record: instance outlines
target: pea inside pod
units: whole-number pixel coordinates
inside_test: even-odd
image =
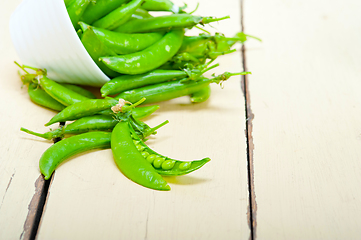
[[[131,135],[132,136],[133,142],[138,150],[141,154],[146,160],[148,162],[153,166],[160,175],[167,176],[178,176],[187,174],[192,172],[200,168],[208,162],[210,161],[210,158],[205,158],[200,160],[186,161],[182,161],[173,159],[162,155],[149,148],[139,137],[134,131]]]

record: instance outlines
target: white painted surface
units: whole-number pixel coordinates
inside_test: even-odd
[[[20,132],[20,127],[29,127],[35,130],[44,131],[41,123],[52,117],[54,112],[49,111],[35,105],[29,99],[26,88],[21,89],[21,81],[17,74],[18,68],[12,61],[19,61],[11,42],[9,32],[9,21],[10,15],[15,9],[20,1],[0,1],[0,85],[0,111],[1,115],[0,120],[0,225],[0,239],[20,239],[22,235],[24,225],[28,212],[28,207],[35,192],[35,183],[40,174],[38,167],[38,159],[49,144]]]
[[[361,193],[360,188],[361,174],[361,97],[360,93],[361,85],[361,49],[359,45],[361,39],[360,16],[361,5],[359,1],[283,1],[245,0],[244,10],[245,31],[263,39],[263,43],[248,42],[247,47],[246,59],[248,67],[253,73],[249,78],[249,85],[252,111],[254,115],[253,126],[254,158],[254,179],[257,207],[256,219],[257,223],[256,234],[258,239],[361,239]]]

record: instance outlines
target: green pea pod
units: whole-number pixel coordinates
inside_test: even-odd
[[[65,106],[54,99],[47,93],[42,89],[41,90],[40,86],[34,83],[30,83],[28,87],[28,93],[31,100],[35,103],[39,105],[56,111],[60,111],[64,109],[66,107]]]
[[[129,122],[127,121],[123,121],[118,123],[115,127],[112,132],[111,139],[111,147],[113,154],[114,159],[116,164],[123,174],[131,180],[145,187],[157,190],[170,190],[170,188],[166,181],[160,176],[152,166],[141,154],[137,149],[135,145],[131,136]]]
[[[153,103],[157,102],[164,101],[184,96],[190,95],[203,89],[211,83],[220,83],[226,80],[232,76],[239,75],[245,75],[250,73],[248,72],[232,73],[227,72],[211,79],[205,78],[206,77],[201,78],[197,81],[190,81],[186,79],[162,83],[146,86],[144,87],[126,91],[116,96],[115,99],[123,99],[131,102],[135,102],[141,100],[139,99],[145,98],[144,103]]]
[[[147,161],[153,165],[153,166],[160,175],[167,176],[175,176],[184,175],[194,171],[200,168],[211,160],[209,158],[205,158],[201,160],[187,161],[182,161],[173,159],[159,154],[151,149],[140,139],[138,135],[132,132],[131,136],[132,136],[134,142],[138,150]]]
[[[75,0],[64,0],[64,3],[66,7],[67,7]]]
[[[68,14],[73,25],[76,30],[80,28],[79,27],[78,23],[81,17],[89,4],[91,0],[73,0],[75,1],[71,2],[67,9]]]
[[[150,32],[159,31],[168,31],[172,29],[176,29],[191,28],[199,24],[205,24],[229,18],[229,16],[221,18],[205,17],[200,16],[196,16],[189,14],[171,14],[173,15],[160,16],[152,18],[140,19],[135,19],[131,21],[125,23],[114,30],[115,32],[134,33]]]
[[[51,175],[60,164],[70,157],[83,152],[93,149],[101,149],[110,147],[110,139],[111,133],[107,132],[90,132],[85,134],[76,135],[66,139],[64,139],[54,144],[45,151],[41,157],[39,161],[39,165],[40,171],[44,176],[46,180],[50,179]]]
[[[138,8],[133,14],[131,18],[130,20],[129,18],[129,21],[133,19],[137,19],[152,18],[153,16],[147,11],[141,8]]]
[[[243,43],[245,40],[242,36],[242,32],[236,35],[235,37],[231,38],[226,37],[220,33],[213,34],[215,35],[202,34],[198,36],[188,36],[184,38],[183,43],[177,54],[169,61],[178,62],[176,61],[183,57],[184,54],[188,54],[197,59],[203,59],[205,58],[214,59],[221,55],[223,55],[234,52],[236,50],[231,50],[231,48],[235,43],[239,42]],[[184,61],[188,61],[186,58]]]
[[[207,44],[209,40],[209,36],[201,35],[199,36],[185,36],[183,40],[183,42],[178,52],[179,53],[187,52],[190,53],[198,52],[203,53],[205,52],[207,48]]]
[[[172,30],[166,34],[163,38],[154,44],[147,48],[139,52],[130,54],[123,55],[112,57],[101,57],[100,59],[106,66],[115,71],[120,73],[127,74],[141,74],[155,69],[167,62],[177,52],[181,45],[184,33],[184,30]]]
[[[44,125],[48,126],[57,122],[62,122],[74,120],[87,116],[90,116],[95,114],[103,110],[108,109],[109,109],[117,104],[119,102],[116,100],[111,98],[108,98],[104,99],[88,99],[81,102],[75,103],[67,107],[60,112],[52,118],[49,122]]]
[[[99,61],[99,57],[104,56],[116,56],[117,54],[112,50],[100,41],[97,36],[94,32],[93,29],[86,29],[83,34],[81,40],[85,48],[93,60],[97,65],[104,73],[110,77],[115,77],[120,75],[116,72],[108,68],[104,63]]]
[[[209,99],[209,98],[211,94],[211,89],[210,85],[209,85],[204,88],[198,91],[191,94],[191,102],[195,103],[199,103],[204,102]]]
[[[140,7],[144,0],[133,0],[123,6],[121,6],[118,8],[107,14],[107,15],[96,21],[92,24],[96,27],[112,30],[120,26],[124,23],[128,21],[136,10],[136,9]]]
[[[103,85],[100,91],[103,97],[114,94],[118,94],[124,91],[145,86],[149,85],[163,82],[171,80],[175,80],[187,77],[187,73],[185,71],[177,70],[154,70],[147,73],[136,75],[123,75],[115,78],[109,81]]]
[[[53,98],[62,104],[66,106],[72,105],[72,104],[83,101],[88,99],[88,98],[76,92],[75,92],[68,88],[50,79],[45,76],[41,76],[43,77],[39,78],[39,83],[44,90]]]
[[[161,39],[165,34],[161,32],[151,33],[147,33],[133,34],[121,33],[115,32],[100,28],[90,26],[84,23],[80,23],[80,24],[84,32],[90,28],[93,32],[102,43],[117,54],[127,54],[137,52],[142,50],[150,46]]]
[[[115,126],[119,122],[111,115],[95,115],[91,116],[83,117],[69,124],[68,124],[61,128],[51,131],[44,133],[37,133],[27,129],[21,128],[20,130],[30,134],[50,140],[56,138],[62,137],[63,135],[70,134],[78,134],[91,131],[111,131]],[[139,107],[132,109],[132,114],[134,118],[141,119],[146,117],[150,115],[158,109],[159,109],[159,105],[153,105],[151,106]]]
[[[103,17],[123,4],[129,2],[129,0],[97,0],[91,2],[83,14],[80,20],[86,23],[91,24],[97,20]]]
[[[77,85],[65,83],[59,83],[63,86],[79,94],[91,99],[96,99],[97,97],[91,92]]]
[[[172,12],[177,13],[181,10],[180,9],[178,6],[174,5],[174,3],[169,0],[145,0],[143,5],[141,7],[146,10],[149,11],[168,11]]]

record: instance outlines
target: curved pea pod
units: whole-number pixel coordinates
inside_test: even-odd
[[[82,16],[80,20],[89,24],[91,24],[95,21],[101,18],[109,13],[119,7],[123,4],[129,2],[129,0],[95,0],[97,1],[92,1],[88,6]]]
[[[89,132],[67,138],[60,141],[54,144],[45,151],[41,157],[39,161],[39,165],[40,171],[44,176],[46,180],[50,179],[52,174],[59,165],[65,160],[77,154],[93,149],[102,149],[110,147],[111,137],[111,133],[107,132]]]
[[[101,87],[100,91],[103,97],[109,95],[118,94],[124,91],[149,85],[163,82],[173,80],[175,80],[187,77],[187,72],[180,70],[161,70],[157,69],[143,74],[133,75],[123,75],[115,78],[111,80],[106,83]]]
[[[56,111],[60,111],[67,107],[57,101],[48,94],[36,84],[34,83],[30,83],[28,87],[28,93],[31,100],[35,103],[39,105]]]
[[[141,7],[146,10],[149,11],[169,11],[174,13],[178,13],[180,10],[181,9],[172,2],[173,1],[167,0],[145,0]]]
[[[106,66],[115,71],[120,73],[133,75],[136,74],[141,74],[155,69],[167,62],[171,58],[172,58],[181,46],[184,33],[184,30],[174,30],[165,34],[163,38],[149,47],[141,51],[135,53],[110,57],[101,57],[100,59]]]
[[[178,176],[187,174],[192,172],[200,168],[212,159],[206,158],[200,160],[188,161],[182,161],[173,159],[159,154],[148,147],[138,136],[138,135],[132,132],[132,138],[135,143],[138,150],[142,155],[156,170],[160,175],[167,176]]]
[[[93,23],[93,26],[107,29],[112,30],[120,26],[124,23],[128,21],[136,10],[136,9],[140,7],[144,0],[131,0],[130,2],[124,5],[123,5],[109,13],[105,16],[98,20]]]
[[[111,147],[113,155],[115,162],[122,173],[131,180],[143,186],[151,189],[160,190],[170,190],[168,183],[159,175],[153,167],[141,154],[137,149],[135,145],[131,136],[129,122],[127,121],[123,121],[118,123],[112,132],[111,139]]]
[[[161,31],[168,31],[172,29],[178,29],[191,28],[199,24],[205,24],[229,18],[229,16],[221,18],[205,17],[200,16],[196,16],[189,14],[172,14],[170,15],[162,16],[150,18],[142,19],[135,19],[131,21],[125,23],[114,30],[114,31],[128,33],[135,33]]]
[[[148,33],[133,34],[121,33],[115,32],[100,28],[90,26],[84,23],[80,23],[80,24],[84,32],[90,28],[93,32],[102,43],[117,54],[127,54],[137,52],[142,50],[150,46],[161,39],[164,35],[164,32]]]
[[[44,125],[47,126],[57,122],[62,122],[74,120],[87,116],[90,116],[96,114],[101,111],[104,110],[109,109],[117,104],[119,102],[116,100],[111,98],[108,98],[104,99],[88,99],[81,102],[75,103],[67,107],[60,112],[52,118],[49,122]]]
[[[204,88],[198,91],[191,94],[191,102],[195,103],[199,103],[204,102],[209,99],[209,98],[211,94],[211,89],[210,85],[209,85]]]
[[[39,83],[41,86],[45,91],[47,93],[54,99],[66,106],[67,106],[89,99],[83,95],[76,92],[50,79],[45,76],[41,76],[43,77],[39,78]]]
[[[67,7],[67,11],[71,21],[73,25],[76,30],[80,28],[78,23],[81,17],[85,11],[91,0],[73,0]]]
[[[93,29],[90,29],[85,27],[85,29],[81,38],[82,43],[86,50],[93,60],[97,65],[104,73],[110,77],[115,77],[120,75],[116,72],[110,69],[97,59],[102,56],[116,56],[117,54],[112,50],[100,41],[97,36],[94,32]],[[81,23],[80,24],[82,27]]]
[[[63,86],[79,94],[91,99],[96,99],[97,97],[91,92],[77,85],[65,83],[59,83]]]

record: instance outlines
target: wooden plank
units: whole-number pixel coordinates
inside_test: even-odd
[[[250,235],[247,219],[248,202],[246,149],[244,127],[245,129],[244,103],[239,76],[226,82],[224,90],[214,85],[212,98],[206,103],[191,105],[186,97],[162,104],[159,112],[147,120],[148,125],[154,126],[167,119],[171,122],[161,129],[155,138],[149,141],[150,146],[159,152],[175,158],[189,160],[209,156],[213,160],[201,169],[187,176],[166,178],[173,189],[169,192],[160,192],[146,189],[132,182],[121,174],[114,163],[110,150],[95,151],[73,158],[60,166],[56,172],[50,188],[46,206],[37,237],[37,239],[208,239],[248,239]],[[222,2],[222,9],[217,1],[200,1],[199,14],[220,16],[231,15],[232,19],[212,25],[229,36],[240,30],[240,6],[238,1],[230,0]],[[223,57],[219,60],[221,66],[214,72],[219,73],[225,71],[236,72],[243,71],[239,52]],[[40,125],[33,121],[29,128],[35,128]],[[189,9],[194,9],[196,3],[189,3]],[[47,144],[31,142],[35,145],[47,146]],[[209,28],[213,33],[217,29]],[[38,161],[38,156],[33,161]]]
[[[49,144],[29,136],[19,130],[21,126],[43,131],[42,122],[51,117],[55,113],[35,105],[30,101],[25,88],[21,89],[21,81],[17,74],[18,68],[12,61],[19,61],[11,42],[8,28],[10,16],[21,1],[16,0],[14,1],[2,1],[0,4],[0,30],[1,34],[0,41],[0,80],[1,84],[0,93],[0,99],[1,103],[0,108],[1,115],[0,122],[0,130],[1,134],[0,139],[0,207],[0,239],[30,239],[33,228],[33,222],[37,222],[37,210],[43,187],[43,180],[38,169],[38,164],[37,160]]]
[[[244,9],[245,31],[263,39],[262,43],[249,42],[246,46],[246,60],[248,69],[254,73],[249,77],[249,90],[251,111],[254,115],[252,136],[253,143],[254,185],[256,196],[256,239],[358,239],[361,234],[360,226],[361,220],[360,161],[361,151],[360,145],[361,99],[359,91],[361,87],[360,77],[361,51],[358,45],[361,40],[360,25],[361,18],[360,14],[361,6],[360,1],[348,0],[342,2],[334,1],[269,1],[261,0],[253,1],[245,0]]]

